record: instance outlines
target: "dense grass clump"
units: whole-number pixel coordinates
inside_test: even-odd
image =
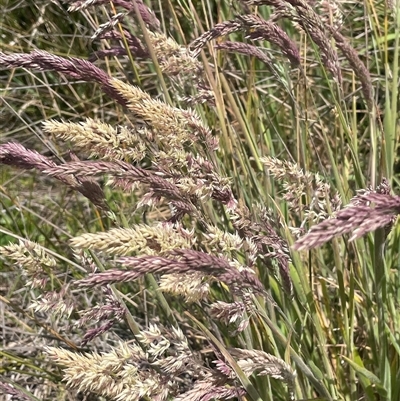
[[[17,5],[1,3],[0,89],[2,104],[0,126],[0,271],[1,331],[0,400],[111,400],[122,401],[295,400],[398,401],[400,397],[400,327],[399,230],[396,220],[400,213],[399,178],[399,109],[398,105],[400,4],[289,0],[212,1],[70,0],[65,3],[23,0]]]

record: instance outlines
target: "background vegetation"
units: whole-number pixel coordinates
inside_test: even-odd
[[[121,159],[147,171],[159,173],[190,197],[195,209],[180,211],[178,200],[149,180],[129,190],[108,186],[107,173],[99,176],[107,207],[97,207],[72,186],[60,183],[57,178],[19,162],[19,170],[0,151],[0,306],[0,398],[36,400],[171,399],[331,400],[400,400],[399,226],[393,222],[352,242],[346,234],[314,250],[304,250],[310,243],[293,248],[294,241],[346,205],[357,194],[396,192],[399,185],[399,113],[398,100],[400,15],[398,2],[263,1],[188,0],[144,1],[154,14],[146,14],[139,0],[115,29],[121,36],[91,39],[96,30],[124,10],[123,2],[105,3],[68,13],[69,5],[56,1],[0,0],[0,67],[0,145],[15,141],[60,164],[73,160],[117,160],[97,152],[92,143],[59,134],[41,123],[49,120],[79,122],[89,118],[111,124],[153,129],[167,111],[162,105],[160,114],[146,103],[143,113],[134,108],[141,98],[127,108],[103,91],[102,85],[55,72],[58,69],[16,68],[4,61],[4,55],[44,50],[56,56],[90,59],[110,76],[132,84],[170,107],[195,110],[203,126],[210,128],[210,138],[188,136],[174,131],[164,138],[145,136],[145,157],[131,160],[125,154]],[[192,289],[182,276],[163,292],[158,289],[160,275],[142,275],[135,281],[82,289],[73,284],[91,273],[115,268],[114,255],[169,257],[166,253],[182,247],[183,237],[189,248],[254,270],[265,291],[239,289],[237,280],[222,278],[217,271],[202,272],[202,285],[210,284],[204,299],[187,300]],[[114,361],[129,363],[135,353],[147,362],[130,374],[137,382],[128,384],[114,371],[94,371],[89,368],[103,363],[96,353],[110,353],[115,346]],[[144,384],[149,377],[161,389],[151,369],[162,375],[166,357],[176,358],[190,351],[185,371],[175,371],[168,393],[162,395]],[[111,250],[114,233],[85,242],[84,233],[108,233],[115,228],[135,228],[126,252]],[[112,49],[128,49],[126,30],[142,41],[144,54],[131,46],[124,56]],[[259,20],[243,18],[246,14],[274,22],[281,30],[269,31]],[[171,219],[180,221],[170,232],[164,223]],[[212,136],[220,144],[216,152],[210,145]],[[217,359],[224,379],[215,376]],[[106,376],[115,382],[96,386]],[[349,232],[338,223],[335,234]],[[361,235],[383,224],[362,228]],[[156,231],[167,233],[161,241]]]

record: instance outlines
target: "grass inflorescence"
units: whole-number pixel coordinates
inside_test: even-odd
[[[109,400],[124,401],[293,400],[398,401],[400,394],[399,226],[395,223],[400,212],[398,141],[398,97],[400,21],[399,4],[290,0],[213,1],[69,0],[64,3],[22,1],[17,5],[1,4],[0,88],[2,109],[0,148],[0,272],[1,332],[0,400]]]

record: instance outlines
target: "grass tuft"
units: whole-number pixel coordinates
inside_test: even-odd
[[[70,0],[63,3],[21,0],[17,7],[8,2],[0,5],[0,94],[1,98],[0,141],[0,301],[2,306],[0,384],[1,400],[173,400],[177,401],[250,400],[398,401],[400,397],[399,240],[399,157],[398,92],[400,20],[399,4],[288,0],[214,1]]]

